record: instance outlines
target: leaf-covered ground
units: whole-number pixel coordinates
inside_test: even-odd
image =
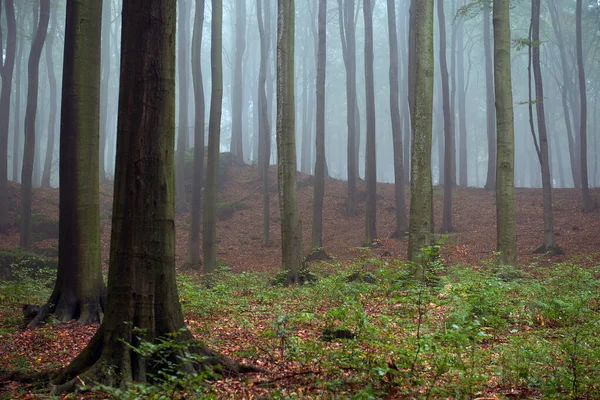
[[[443,281],[425,289],[401,284],[407,240],[386,238],[394,229],[393,185],[378,184],[378,246],[370,249],[360,248],[364,243],[364,185],[359,184],[359,214],[355,217],[345,216],[346,182],[327,179],[324,209],[324,247],[335,259],[314,269],[323,280],[306,288],[270,288],[267,278],[279,271],[280,259],[277,191],[271,192],[271,247],[262,247],[262,188],[253,167],[232,167],[219,195],[219,202],[239,204],[231,216],[218,222],[218,258],[229,270],[216,290],[202,291],[197,284],[199,273],[187,271],[180,279],[180,290],[188,324],[195,334],[217,350],[268,369],[272,373],[213,382],[203,395],[224,398],[268,398],[288,396],[292,398],[344,398],[352,395],[425,398],[481,397],[536,398],[551,390],[534,379],[555,383],[557,393],[568,395],[569,374],[558,368],[537,375],[515,362],[514,346],[534,349],[541,359],[531,359],[531,364],[562,360],[570,354],[578,360],[571,369],[580,375],[578,385],[599,371],[586,371],[584,359],[600,353],[569,353],[569,338],[576,332],[593,328],[560,320],[561,306],[541,298],[557,263],[568,270],[573,263],[584,267],[593,283],[599,278],[594,266],[599,265],[600,209],[584,215],[580,210],[580,192],[572,189],[553,190],[556,239],[565,254],[557,256],[531,254],[542,241],[542,206],[541,189],[516,189],[519,262],[528,279],[504,285],[493,270],[495,242],[495,207],[493,194],[477,188],[456,188],[454,196],[454,234],[444,237],[441,250],[445,266],[461,264],[479,267],[438,271]],[[37,370],[67,364],[91,338],[95,328],[70,324],[44,327],[33,331],[19,331],[21,303],[43,303],[51,288],[40,289],[34,283],[0,294],[0,369],[24,369]],[[312,207],[312,185],[309,177],[299,176],[299,183],[305,247],[309,244]],[[56,219],[58,215],[58,190],[34,190],[34,213]],[[111,186],[101,188],[102,259],[107,261],[110,242]],[[593,297],[582,300],[564,299],[564,308],[591,317],[597,329],[598,299]],[[11,382],[0,382],[0,398],[34,398],[38,389]],[[189,222],[188,214],[177,216],[177,265],[185,259]],[[357,335],[356,339],[328,342],[320,340],[323,330],[334,327],[347,328]],[[371,270],[377,284],[345,283],[347,273]],[[9,236],[0,236],[1,248],[18,247],[18,232],[14,228]],[[442,188],[434,189],[436,227],[441,224]],[[18,185],[10,185],[11,216],[19,210]],[[58,245],[55,238],[36,242],[36,246],[50,253]],[[473,306],[492,299],[489,310],[473,312]],[[437,358],[433,346],[443,348],[447,358]],[[544,346],[558,349],[556,354],[543,353]],[[598,202],[600,190],[594,189],[591,196]],[[481,265],[488,275],[477,275]],[[591,290],[587,287],[573,287],[577,291]]]

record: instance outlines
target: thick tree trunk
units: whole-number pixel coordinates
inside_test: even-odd
[[[278,0],[277,71],[277,125],[278,177],[280,212],[282,245],[282,268],[287,271],[286,284],[296,283],[298,279],[298,272],[302,256],[302,232],[297,193],[296,176],[295,112],[294,103],[294,45],[295,9],[294,0]]]
[[[46,188],[50,187],[52,164],[53,157],[56,125],[57,101],[58,103],[57,92],[57,84],[54,70],[53,55],[53,49],[54,37],[57,32],[57,25],[56,10],[52,14],[52,28],[49,34],[45,48],[46,56],[47,71],[48,75],[50,92],[50,104],[48,130],[48,137],[44,167],[41,185],[41,187]]]
[[[204,165],[205,143],[204,131],[205,125],[205,108],[204,91],[201,64],[201,55],[202,35],[204,20],[204,12],[205,4],[204,0],[196,0],[195,5],[195,13],[192,43],[192,58],[191,62],[194,94],[195,120],[194,127],[194,151],[191,206],[190,217],[191,221],[186,263],[189,268],[198,269],[202,263],[200,252],[201,210],[202,212],[202,191],[204,176]]]
[[[222,115],[223,82],[222,69],[222,0],[212,0],[211,43],[211,97],[209,121],[206,181],[204,196],[203,223],[203,238],[204,270],[210,286],[212,279],[211,275],[216,270],[216,202],[218,175],[221,115]]]
[[[25,136],[22,173],[21,200],[21,211],[20,244],[22,248],[29,249],[32,242],[31,220],[32,206],[32,180],[35,145],[35,126],[37,110],[38,91],[39,81],[39,65],[41,56],[41,52],[46,38],[50,11],[50,0],[40,0],[40,12],[39,25],[37,25],[31,48],[28,64],[28,80],[27,103],[24,126]]]
[[[377,239],[376,222],[376,186],[377,180],[376,157],[376,146],[375,142],[376,130],[373,60],[373,15],[374,0],[363,0],[363,12],[365,28],[365,81],[366,103],[366,145],[365,168],[366,194],[366,229],[365,244],[370,245]]]
[[[411,8],[411,19],[414,15],[414,33],[415,47],[413,53],[415,60],[411,62],[415,69],[414,99],[414,107],[410,107],[413,118],[413,144],[411,154],[411,194],[408,257],[409,261],[418,262],[421,253],[421,249],[431,244],[432,204],[431,157],[432,127],[433,80],[434,74],[433,35],[433,0],[413,0]]]
[[[494,66],[492,56],[490,30],[490,5],[484,1],[483,12],[483,24],[484,34],[483,34],[485,58],[486,82],[486,109],[488,156],[487,176],[485,186],[485,190],[494,190],[495,186],[496,160],[496,110],[494,107]]]
[[[582,34],[582,0],[577,0],[576,5],[576,34],[577,62],[579,86],[580,108],[580,158],[581,182],[583,206],[583,211],[587,213],[592,211],[592,206],[588,183],[587,148],[587,103],[586,82],[583,55]]]
[[[178,3],[178,30],[177,37],[178,53],[177,57],[178,77],[178,93],[179,97],[178,112],[178,125],[176,177],[175,181],[176,185],[176,212],[181,213],[188,211],[185,184],[185,154],[188,148],[189,121],[188,110],[189,97],[188,86],[189,47],[188,34],[189,4],[192,0],[179,0]]]
[[[242,69],[243,63],[243,58],[246,47],[246,1],[235,1],[235,57],[232,92],[232,131],[230,148],[237,162],[241,164],[244,164],[243,145],[243,129],[242,118],[243,110],[242,106],[243,102],[243,73]]]
[[[66,19],[61,116],[60,151],[59,260],[57,280],[52,294],[37,316],[28,325],[35,326],[52,314],[60,321],[75,319],[82,324],[99,323],[104,310],[105,288],[101,273],[100,242],[100,220],[98,159],[100,83],[100,59],[102,2],[87,0],[85,5],[72,1],[68,3]]]
[[[143,341],[153,342],[170,334],[178,334],[175,339],[187,344],[184,349],[174,351],[169,360],[178,366],[183,373],[191,373],[205,365],[222,364],[221,374],[235,373],[241,370],[238,365],[208,350],[193,340],[192,334],[185,330],[182,311],[178,301],[175,271],[174,183],[175,91],[174,73],[175,65],[175,0],[129,0],[123,4],[123,32],[116,173],[107,304],[105,317],[100,327],[88,345],[54,382],[54,393],[72,390],[82,382],[122,387],[132,382],[151,382],[166,365],[155,362],[132,349]],[[199,362],[184,361],[182,356],[190,351],[209,358]],[[213,11],[221,9],[213,3]]]
[[[497,124],[497,146],[498,150],[496,172],[497,245],[500,265],[516,265],[516,231],[514,185],[514,123],[510,52],[511,50],[509,0],[495,0],[493,4],[494,38],[494,73],[496,108]]]
[[[7,233],[9,229],[8,210],[8,141],[12,84],[14,68],[16,48],[16,24],[13,0],[5,0],[4,2],[0,1],[0,17],[3,4],[6,12],[7,30],[6,47],[3,52],[5,56],[0,58],[0,73],[2,84],[2,88],[0,92],[0,233]],[[2,34],[0,31],[0,47],[2,44]],[[16,74],[20,74],[19,68]],[[15,126],[19,123],[15,120]]]
[[[316,152],[314,193],[313,206],[312,235],[312,248],[323,247],[323,204],[324,194],[325,162],[325,91],[326,69],[326,32],[327,0],[319,0],[318,17],[317,73],[316,86]]]
[[[455,142],[452,110],[450,96],[449,82],[446,52],[446,34],[445,15],[443,1],[438,0],[437,5],[440,37],[439,40],[439,51],[442,88],[443,110],[444,151],[444,168],[443,172],[444,178],[444,196],[443,219],[441,230],[445,234],[454,230],[452,222],[452,195],[455,178]]]
[[[388,27],[388,31],[390,51],[390,66],[389,71],[390,93],[390,108],[393,144],[394,149],[393,158],[394,162],[395,206],[396,226],[392,237],[403,237],[408,228],[404,190],[405,181],[404,174],[402,136],[402,130],[399,103],[399,64],[395,4],[394,0],[387,0]]]
[[[269,172],[271,141],[271,128],[267,98],[265,90],[266,88],[267,70],[269,62],[269,56],[271,45],[270,0],[264,0],[264,7],[265,11],[263,17],[263,0],[257,0],[257,16],[261,50],[259,76],[258,79],[258,103],[259,125],[259,150],[258,161],[259,175],[262,181],[263,207],[263,246],[271,246],[270,229],[270,215]]]

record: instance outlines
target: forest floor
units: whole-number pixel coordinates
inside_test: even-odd
[[[241,273],[255,273],[273,277],[280,269],[279,209],[277,195],[275,169],[271,169],[271,246],[262,246],[262,216],[263,210],[261,186],[254,167],[231,166],[226,180],[219,191],[218,200],[222,208],[231,207],[231,213],[224,212],[217,225],[217,257],[232,275],[228,279]],[[541,243],[543,234],[541,189],[516,188],[518,261],[521,269],[535,275],[537,270],[546,271],[558,263],[571,263],[592,269],[600,264],[600,189],[591,189],[595,209],[585,215],[581,210],[581,192],[573,189],[553,189],[554,222],[557,242],[563,251],[562,255],[533,254]],[[347,182],[327,178],[325,184],[323,248],[334,258],[318,270],[326,274],[364,264],[366,260],[378,260],[379,265],[394,265],[406,259],[407,238],[389,239],[395,227],[394,188],[392,184],[377,184],[377,231],[380,238],[375,246],[364,248],[365,191],[364,182],[358,184],[358,215],[350,217],[345,214]],[[39,295],[23,292],[21,297],[0,293],[0,301],[19,299],[0,307],[0,369],[20,367],[36,369],[68,363],[88,341],[96,328],[67,325],[48,326],[37,330],[18,331],[20,302],[44,301]],[[478,188],[457,188],[453,196],[453,233],[438,237],[444,265],[494,266],[496,242],[494,194]],[[261,362],[271,370],[276,369],[279,375],[269,377],[267,385],[256,385],[246,380],[223,380],[212,385],[218,398],[276,398],[274,392],[265,392],[265,387],[281,388],[290,380],[296,397],[330,397],[317,392],[302,394],[304,370],[301,363],[284,363],[283,349],[280,356],[269,355]],[[264,331],[274,330],[263,324],[249,324],[245,316],[243,322],[215,314],[209,312],[210,327],[217,330],[218,345],[211,342],[211,332],[198,328],[199,337],[224,352],[239,357],[240,349],[264,337]],[[298,181],[303,228],[304,253],[308,255],[310,242],[313,188],[311,177],[299,174]],[[112,208],[112,185],[104,185],[101,189],[101,228],[102,258],[106,268],[110,245],[110,228]],[[55,221],[58,217],[58,189],[34,189],[33,213]],[[185,260],[189,231],[189,214],[177,215],[176,261],[180,267]],[[0,398],[38,398],[34,390],[14,382],[0,382]],[[19,185],[9,184],[10,216],[15,219],[20,206]],[[443,203],[443,188],[434,187],[435,227],[440,227]],[[0,248],[14,248],[19,246],[19,233],[14,227],[9,235],[0,235]],[[55,254],[58,239],[46,239],[35,243],[36,247]],[[189,325],[200,326],[206,315],[199,315],[184,305]],[[186,271],[182,291],[199,277],[198,272]],[[501,395],[488,387],[480,395],[492,396]],[[275,357],[287,366],[276,365]],[[258,358],[249,356],[249,361],[256,363]],[[252,321],[255,317],[248,313],[247,318]],[[282,313],[294,313],[282,309]],[[404,397],[396,393],[393,397]]]

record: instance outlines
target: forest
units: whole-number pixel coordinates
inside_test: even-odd
[[[600,0],[0,0],[0,399],[68,398],[161,399],[600,399],[600,104]]]

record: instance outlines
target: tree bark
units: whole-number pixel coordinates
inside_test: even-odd
[[[244,164],[243,145],[243,129],[242,118],[243,110],[242,106],[243,94],[243,75],[242,70],[244,53],[246,48],[246,1],[235,1],[235,60],[233,77],[232,98],[232,122],[231,151],[239,164]]]
[[[21,156],[21,150],[20,139],[22,135],[21,112],[22,75],[21,66],[23,57],[24,41],[22,38],[18,38],[17,41],[18,50],[15,65],[17,73],[15,79],[15,101],[14,106],[15,110],[14,114],[13,135],[13,152],[12,175],[12,179],[14,182],[18,182],[20,176],[19,171]],[[20,16],[18,24],[22,18],[20,13]]]
[[[326,70],[326,36],[327,0],[319,0],[318,17],[318,45],[316,91],[316,156],[314,178],[315,176],[313,207],[312,234],[312,248],[318,248],[323,247],[323,210],[325,167],[325,92]]]
[[[413,51],[415,72],[414,93],[414,105],[411,109],[413,118],[413,144],[411,154],[411,194],[408,257],[409,261],[418,262],[423,249],[431,244],[432,183],[431,176],[432,108],[433,103],[434,67],[433,42],[433,0],[413,0],[411,8],[411,19],[414,15],[414,34],[415,46]]]
[[[365,28],[365,82],[366,104],[366,146],[365,169],[366,193],[366,229],[365,244],[370,245],[377,239],[376,222],[376,186],[377,180],[376,157],[376,146],[375,142],[376,130],[375,107],[374,82],[373,61],[373,14],[374,0],[363,0],[363,12]]]
[[[219,153],[223,90],[222,61],[222,0],[212,0],[211,43],[211,98],[209,120],[206,183],[204,197],[203,222],[203,236],[204,272],[210,286],[212,279],[212,275],[216,268],[216,201],[218,178]]]
[[[100,97],[101,101],[100,118],[100,142],[99,171],[101,184],[107,182],[105,161],[106,157],[107,138],[109,134],[108,113],[109,101],[108,97],[109,93],[109,85],[111,73],[111,63],[110,38],[112,11],[111,13],[112,0],[103,0],[102,24],[102,45],[101,53],[102,71],[101,90]]]
[[[514,183],[514,123],[510,53],[511,49],[509,0],[495,0],[493,4],[494,38],[494,73],[497,125],[497,147],[498,151],[496,167],[496,200],[497,222],[497,250],[499,254],[499,264],[516,266],[516,233]]]
[[[464,58],[464,24],[462,19],[458,19],[453,23],[458,24],[457,29],[457,49],[459,53],[457,57],[457,81],[458,97],[457,101],[458,105],[459,135],[459,185],[463,187],[468,187],[468,165],[466,115],[466,92],[465,81]]]
[[[32,180],[36,134],[35,127],[37,107],[39,80],[39,65],[41,56],[41,52],[46,38],[50,11],[50,0],[40,0],[40,12],[39,23],[36,28],[34,37],[32,43],[30,55],[28,63],[28,80],[27,103],[24,126],[25,136],[21,184],[21,215],[20,238],[20,246],[25,249],[29,249],[32,242],[31,220],[32,208]]]
[[[278,0],[277,59],[277,130],[278,168],[278,179],[282,244],[282,266],[286,272],[286,284],[295,284],[298,280],[298,272],[302,256],[302,232],[297,193],[296,176],[295,112],[294,103],[294,45],[295,9],[294,0]]]
[[[408,228],[404,189],[405,182],[404,177],[404,170],[402,138],[402,126],[400,114],[399,97],[399,63],[396,21],[395,0],[387,0],[388,30],[390,53],[390,66],[389,71],[390,93],[390,108],[393,144],[395,208],[396,223],[395,232],[391,235],[394,237],[403,237]]]
[[[195,119],[194,128],[194,151],[191,208],[190,215],[191,223],[186,262],[187,266],[194,269],[198,269],[202,263],[200,252],[200,241],[202,202],[202,191],[204,176],[205,134],[205,108],[204,91],[201,64],[201,54],[205,4],[204,0],[196,0],[195,5],[195,13],[192,43],[192,58],[191,62],[194,94]]]
[[[16,21],[13,0],[4,0],[4,2],[0,1],[0,17],[3,3],[6,12],[7,30],[6,47],[3,52],[5,54],[3,63],[0,56],[0,75],[2,83],[2,88],[0,92],[0,200],[0,233],[8,233],[9,228],[8,211],[8,136],[9,128],[12,82],[15,61],[16,45]],[[2,34],[0,31],[0,47],[3,43]],[[20,70],[17,70],[17,74],[20,74]],[[19,123],[15,120],[15,126]]]
[[[48,39],[45,46],[45,51],[50,93],[50,108],[49,113],[48,136],[43,174],[42,178],[41,187],[46,188],[50,187],[52,164],[53,157],[56,126],[57,102],[58,102],[57,93],[57,84],[54,70],[53,55],[53,49],[54,37],[57,32],[57,25],[56,10],[52,14],[52,28],[49,33]]]
[[[487,176],[485,186],[486,191],[495,189],[496,157],[496,111],[494,107],[494,66],[492,56],[490,32],[490,6],[487,0],[485,0],[483,8],[483,24],[484,34],[483,34],[485,58],[486,80],[486,109],[488,156],[488,161]]]
[[[188,80],[189,53],[190,49],[188,38],[188,28],[189,10],[188,3],[192,0],[178,0],[178,25],[177,40],[178,52],[177,56],[178,90],[178,128],[176,164],[176,213],[184,213],[188,211],[185,184],[185,155],[188,148],[189,120],[188,105],[189,101]]]

